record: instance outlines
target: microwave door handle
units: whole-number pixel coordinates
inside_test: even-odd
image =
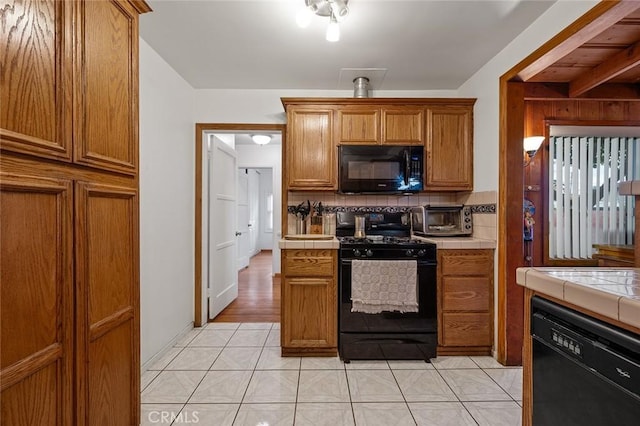
[[[410,159],[409,150],[405,149],[404,152],[405,168],[404,179],[404,183],[407,187],[409,185],[410,167]]]

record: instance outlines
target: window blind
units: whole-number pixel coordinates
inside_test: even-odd
[[[633,244],[634,222],[634,197],[619,196],[617,187],[619,182],[640,179],[640,138],[632,137],[591,137],[557,136],[550,138],[549,173],[549,257],[557,259],[588,259],[592,257],[594,244]]]

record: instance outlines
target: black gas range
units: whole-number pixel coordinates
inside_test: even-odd
[[[340,241],[339,260],[339,355],[346,363],[351,360],[394,359],[411,359],[428,361],[436,356],[437,339],[436,266],[436,245],[412,238],[407,214],[402,212],[385,213],[373,212],[365,213],[366,238],[354,238],[354,218],[357,213],[351,212],[338,212],[337,217],[336,235]],[[351,299],[353,266],[356,261],[360,262],[389,261],[415,261],[416,273],[416,299],[418,303],[418,312],[406,312],[386,311],[375,313],[354,312]]]

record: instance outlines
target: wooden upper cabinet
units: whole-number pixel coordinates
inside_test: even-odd
[[[77,80],[83,83],[76,86],[77,116],[84,119],[75,121],[77,128],[74,146],[74,162],[107,170],[135,174],[138,164],[138,73],[138,12],[128,3],[112,1],[87,1],[79,3],[81,22],[79,30],[83,43],[79,44],[77,55],[81,59],[76,66]]]
[[[454,190],[467,191],[473,190],[473,123],[472,106],[440,106],[436,107],[429,107],[426,112],[427,116],[426,123],[427,132],[426,145],[426,171],[425,190],[438,191],[450,191]]]
[[[380,140],[380,108],[363,108],[365,107],[356,108],[342,107],[337,112],[337,135],[336,144],[356,144],[371,145],[378,144]]]
[[[412,108],[382,108],[382,136],[381,143],[389,145],[424,145],[424,111],[422,108],[418,109]]]
[[[23,2],[13,2],[1,11],[2,23],[0,29],[3,45],[1,49],[2,61],[0,68],[0,146],[4,150],[69,161],[71,157],[71,123],[72,101],[71,87],[73,47],[72,32],[66,30],[73,21],[73,2],[34,0],[27,0]]]
[[[287,131],[285,155],[287,186],[289,190],[335,190],[337,186],[337,168],[335,162],[333,135],[333,109],[300,108],[290,107],[287,113]]]
[[[392,145],[424,145],[424,108],[383,107],[371,105],[362,106],[340,106],[337,111],[337,136],[336,141],[338,145],[343,144],[354,145],[358,144],[369,145],[383,144]]]

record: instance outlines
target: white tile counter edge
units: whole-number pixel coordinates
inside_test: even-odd
[[[333,239],[327,240],[295,240],[279,239],[279,248],[282,249],[339,249],[339,243],[338,239],[334,237]]]
[[[640,268],[575,268],[567,267],[563,268],[523,267],[516,270],[516,284],[567,302],[629,325],[640,328],[640,299],[630,296],[626,296],[606,291],[607,286],[605,281],[602,285],[581,283],[572,281],[572,277],[582,277],[587,276],[602,277],[625,274],[640,276]],[[640,279],[630,286],[640,286]]]
[[[437,238],[433,237],[422,237],[413,235],[412,238],[431,243],[435,243],[438,249],[496,249],[496,241],[471,237],[441,237]]]

